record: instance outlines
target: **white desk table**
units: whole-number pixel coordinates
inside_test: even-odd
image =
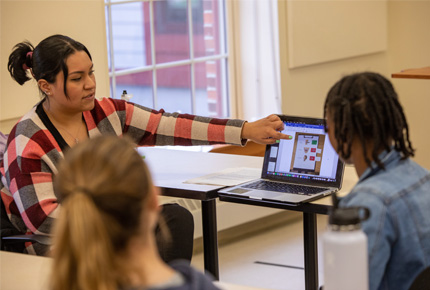
[[[49,281],[48,281],[51,269],[52,259],[47,257],[38,256],[1,251],[0,252],[0,289],[9,290],[44,290],[49,289]]]
[[[274,208],[303,212],[303,230],[304,254],[305,286],[306,290],[313,290],[318,289],[319,285],[318,278],[318,261],[317,238],[317,225],[316,214],[328,214],[332,206],[331,195],[312,202],[298,205],[292,205],[280,202],[276,202],[238,197],[219,194],[219,199],[225,202],[229,202]],[[350,192],[352,188],[358,180],[358,178],[353,167],[346,167],[342,187],[342,189],[338,192],[338,196],[343,196]]]
[[[259,157],[235,155],[219,154],[189,151],[167,149],[155,147],[141,147],[137,149],[140,154],[145,156],[145,159],[152,173],[155,185],[161,188],[163,195],[177,197],[201,200],[203,237],[204,259],[204,264],[205,270],[209,272],[219,281],[218,247],[216,209],[216,205],[217,191],[224,186],[188,184],[184,183],[186,180],[221,171],[228,168],[240,167],[261,168],[263,159]]]
[[[215,200],[218,196],[217,192],[222,186],[188,184],[182,183],[189,179],[220,171],[229,168],[239,167],[262,168],[263,157],[233,155],[162,149],[164,148],[142,147],[137,151],[145,156],[145,160],[149,166],[152,173],[155,184],[161,188],[164,195],[202,200],[202,208],[204,251],[205,269],[211,273],[219,280],[216,212]],[[221,199],[226,201],[293,210],[303,212],[305,257],[305,272],[306,288],[315,290],[318,285],[316,214],[327,214],[331,206],[331,201],[328,197],[297,207],[293,207],[280,203],[263,203],[255,201],[235,199],[233,200],[223,197]],[[1,261],[1,284],[14,280],[19,282],[19,277],[22,277],[24,264],[11,264],[6,261],[7,253],[2,252]],[[346,194],[356,182],[357,178],[352,167],[346,167],[343,185],[340,195]],[[37,264],[32,263],[33,272],[25,274],[38,276],[38,271],[41,271],[38,263],[47,263],[42,259],[48,259],[29,256],[28,260],[37,258]]]
[[[52,262],[51,258],[0,251],[0,289],[5,290],[44,290],[49,289],[49,279]],[[263,290],[265,289],[236,285],[217,281],[215,284],[220,288],[224,290]]]
[[[145,156],[145,160],[148,164],[155,180],[155,184],[161,188],[164,195],[202,200],[202,210],[204,254],[205,269],[211,273],[215,278],[219,279],[216,213],[215,199],[218,195],[217,192],[222,186],[188,184],[182,183],[189,179],[220,171],[229,168],[239,167],[262,168],[263,158],[261,157],[184,151],[178,150],[167,150],[162,148],[140,147],[137,152]],[[317,234],[316,214],[328,214],[332,204],[330,196],[316,201],[298,206],[294,206],[278,203],[254,200],[243,198],[220,196],[220,200],[230,202],[277,208],[303,212],[305,272],[306,289],[316,290],[318,286]],[[342,189],[339,193],[340,197],[348,192],[358,180],[353,167],[346,167]]]

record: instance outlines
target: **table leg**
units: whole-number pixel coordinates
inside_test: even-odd
[[[203,237],[204,259],[204,264],[205,270],[211,273],[216,280],[219,280],[218,248],[217,229],[216,206],[216,199],[210,199],[212,200],[201,201],[202,209],[202,223]]]
[[[309,213],[303,212],[303,224],[304,246],[304,253],[305,275],[305,290],[314,290],[318,289],[318,264],[317,233],[317,229],[316,213]]]

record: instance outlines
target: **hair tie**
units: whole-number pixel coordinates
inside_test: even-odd
[[[31,52],[27,52],[26,56],[26,60],[22,67],[23,67],[24,70],[31,69],[32,65],[32,59],[33,51],[29,51]],[[29,65],[26,64],[29,63]]]

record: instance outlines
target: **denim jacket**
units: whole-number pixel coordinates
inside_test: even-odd
[[[409,289],[417,275],[423,270],[430,265],[430,174],[427,170],[408,158],[402,160],[400,153],[394,150],[380,154],[379,158],[385,166],[385,170],[380,168],[374,162],[363,174],[351,192],[340,201],[340,207],[364,206],[370,210],[370,218],[362,223],[362,227],[368,238],[369,272],[369,290],[384,289]]]

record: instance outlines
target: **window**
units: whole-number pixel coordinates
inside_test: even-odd
[[[229,56],[227,51],[225,31],[225,0],[155,0],[137,1],[105,0],[105,8],[107,28],[109,72],[112,98],[119,98],[124,90],[133,95],[132,102],[156,109],[162,108],[169,112],[178,112],[217,117],[229,117],[227,70]]]

